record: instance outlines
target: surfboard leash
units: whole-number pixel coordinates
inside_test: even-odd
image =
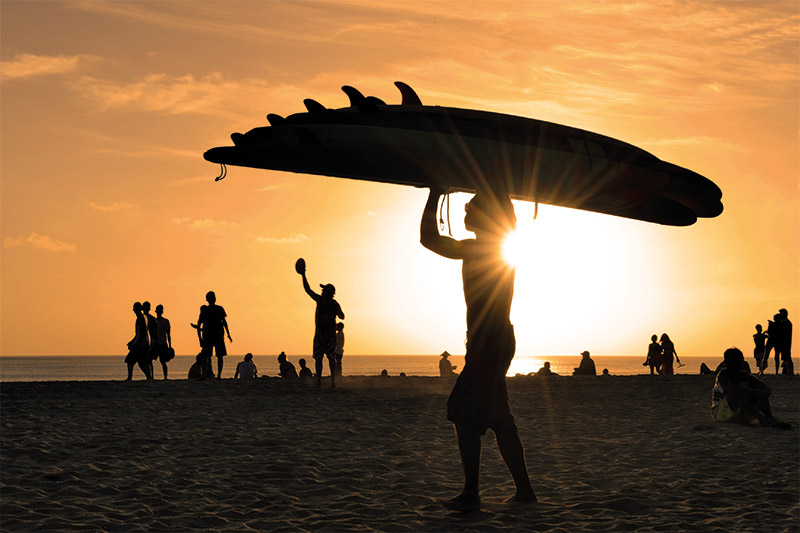
[[[439,209],[439,220],[440,230],[443,231],[444,229],[444,219],[442,215],[443,210],[446,198],[447,206],[447,219],[448,233],[452,238],[452,231],[450,221],[450,196],[451,190],[449,187],[445,189],[445,193],[442,199]]]
[[[227,168],[225,164],[220,163],[221,168],[221,172],[220,175],[215,178],[215,182],[217,182],[225,178],[227,174]]]

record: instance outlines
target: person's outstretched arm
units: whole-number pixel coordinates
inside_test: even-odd
[[[423,212],[420,224],[420,242],[423,246],[432,251],[447,258],[458,259],[463,259],[462,245],[461,241],[440,235],[436,215],[439,197],[443,194],[442,189],[435,187],[431,187],[428,199]]]
[[[305,291],[313,300],[318,301],[321,296],[317,294],[310,288],[305,272],[301,273],[303,285]]]

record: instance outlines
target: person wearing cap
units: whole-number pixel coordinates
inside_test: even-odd
[[[596,375],[596,369],[594,361],[590,357],[590,351],[584,351],[581,353],[582,359],[578,367],[574,369],[573,375]]]
[[[331,284],[321,284],[321,294],[317,294],[310,288],[304,267],[298,272],[301,273],[304,290],[316,303],[315,316],[315,331],[313,343],[313,357],[315,361],[316,379],[316,386],[321,388],[321,381],[323,365],[323,357],[327,356],[331,375],[331,388],[335,387],[336,365],[336,316],[343,320],[345,316],[339,303],[334,299],[335,287]]]
[[[476,234],[474,239],[458,240],[440,235],[436,215],[439,199],[444,192],[441,188],[432,187],[420,221],[420,241],[423,246],[443,257],[462,261],[462,278],[466,309],[467,338],[465,362],[447,402],[447,419],[454,423],[464,474],[464,487],[459,496],[441,503],[449,510],[465,513],[480,509],[479,481],[481,438],[489,427],[494,431],[498,447],[515,483],[516,491],[509,502],[537,501],[527,471],[524,450],[514,419],[509,408],[505,377],[515,352],[516,344],[513,326],[509,320],[514,288],[515,270],[501,258],[503,241],[516,224],[513,205],[504,191],[480,191],[466,204],[464,222],[466,229]]]

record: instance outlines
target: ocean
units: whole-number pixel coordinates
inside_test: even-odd
[[[89,381],[124,380],[128,374],[123,355],[109,356],[0,356],[0,382],[25,381]],[[403,372],[408,376],[438,376],[439,355],[349,355],[345,354],[343,361],[343,375],[379,375],[384,368],[389,375],[396,376]],[[548,360],[551,364],[551,370],[561,375],[571,375],[574,368],[578,366],[581,356],[515,356],[507,375],[524,374],[537,371]],[[612,375],[633,375],[649,373],[649,368],[642,366],[644,356],[593,356],[598,373],[607,368]],[[682,357],[685,366],[674,368],[677,374],[699,374],[700,364],[704,362],[713,370],[722,358]],[[195,362],[195,356],[176,356],[168,365],[170,379],[186,379],[190,366]],[[278,372],[277,355],[255,355],[254,360],[260,376],[276,376]],[[241,356],[229,356],[224,359],[223,378],[232,378]],[[313,371],[313,361],[311,356],[288,356],[288,359],[299,369],[298,359],[304,357]],[[454,355],[449,358],[459,371],[463,365],[463,356]],[[155,366],[155,379],[163,379],[161,365],[157,362]],[[134,371],[134,380],[144,379],[137,366]],[[322,376],[327,376],[329,371],[326,360]],[[216,373],[216,360],[213,367]]]

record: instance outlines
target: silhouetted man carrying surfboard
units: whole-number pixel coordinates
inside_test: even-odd
[[[523,446],[509,408],[505,377],[515,352],[514,330],[510,320],[510,310],[513,297],[515,270],[502,260],[501,249],[504,237],[516,224],[513,206],[507,195],[480,191],[466,206],[465,227],[476,234],[476,239],[457,240],[439,235],[436,217],[437,203],[443,191],[432,187],[421,219],[420,241],[428,249],[447,258],[462,260],[462,274],[467,313],[467,346],[464,366],[448,399],[447,418],[454,423],[465,477],[464,490],[456,497],[442,504],[451,511],[468,512],[480,508],[479,481],[481,438],[489,427],[494,431],[499,450],[514,479],[517,493],[506,501],[537,501],[527,471]]]

